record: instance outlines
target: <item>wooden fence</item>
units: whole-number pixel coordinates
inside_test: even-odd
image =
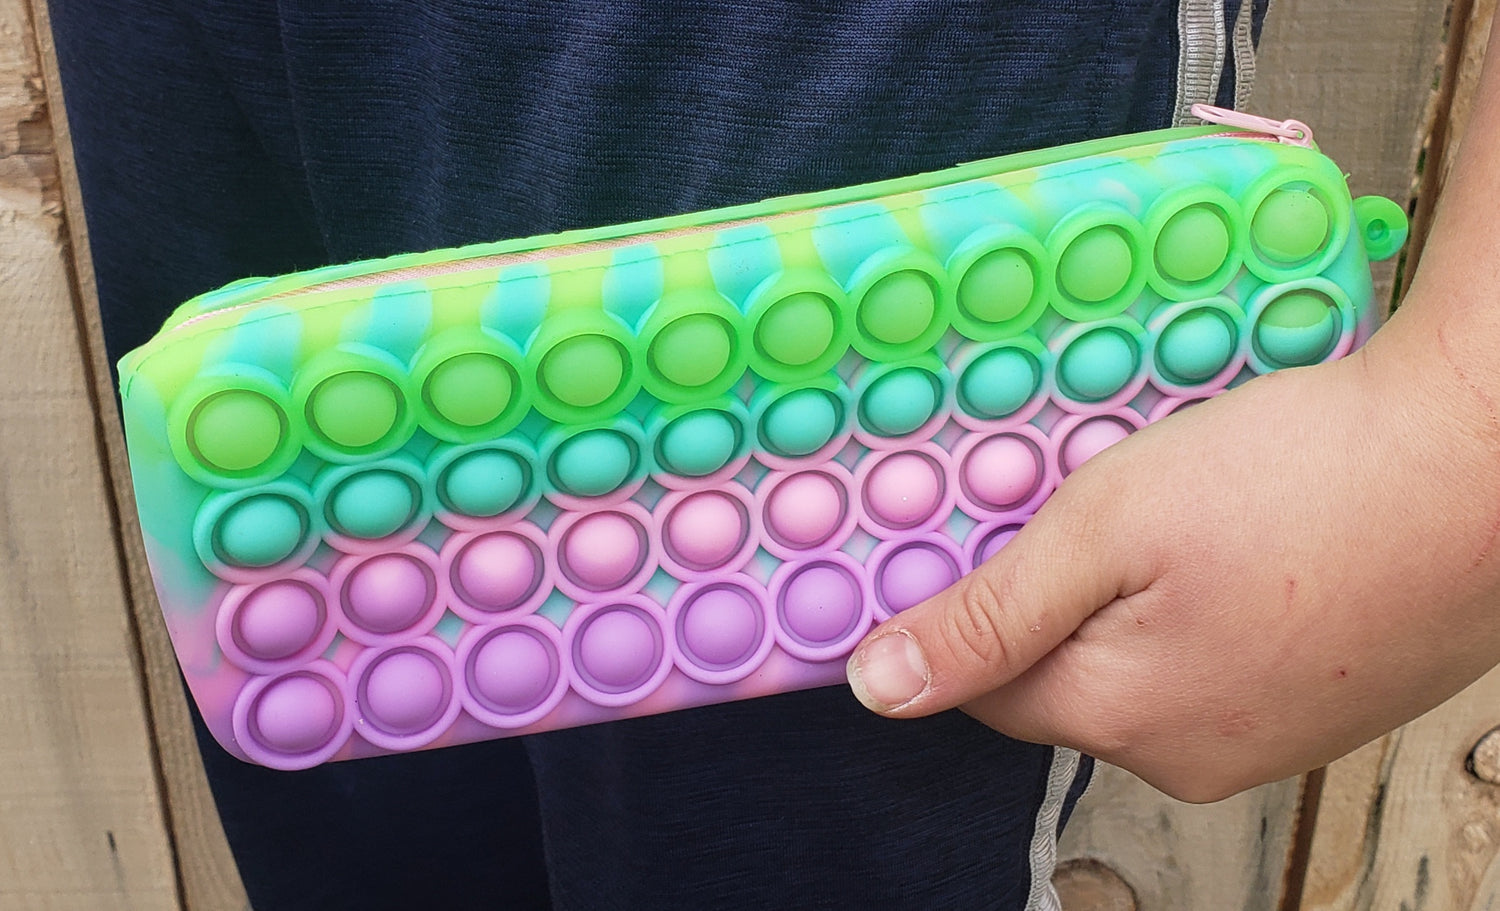
[[[93,297],[87,248],[43,0],[0,0],[0,310],[6,321],[0,336],[0,909],[241,909],[248,906],[206,789],[166,637],[145,571]],[[1167,799],[1119,770],[1103,769],[1067,837],[1058,881],[1067,911],[1353,911],[1477,911],[1500,906],[1500,737],[1483,739],[1500,721],[1500,673],[1493,673],[1442,707],[1318,773],[1267,786],[1212,806],[1196,808]],[[1354,191],[1416,200],[1419,224],[1429,215],[1461,133],[1495,0],[1455,0],[1455,8],[1418,0],[1277,0],[1264,37],[1254,109],[1313,123],[1321,145],[1351,172]],[[1397,281],[1394,264],[1380,274],[1384,294]]]

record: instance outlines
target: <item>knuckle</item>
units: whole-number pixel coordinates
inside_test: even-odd
[[[954,658],[963,666],[977,665],[990,668],[1007,668],[1012,665],[1013,656],[1005,638],[1006,624],[1003,619],[1006,601],[1003,587],[984,578],[980,574],[972,577],[963,585],[956,609],[947,613],[944,639]]]

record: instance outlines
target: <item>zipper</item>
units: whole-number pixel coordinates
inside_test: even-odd
[[[597,229],[585,229],[489,245],[491,251],[460,259],[438,259],[432,253],[398,256],[386,268],[372,269],[381,260],[326,267],[301,276],[312,283],[284,285],[278,279],[247,279],[208,295],[209,299],[225,291],[252,293],[263,286],[268,293],[233,302],[234,292],[223,306],[201,309],[208,301],[197,301],[198,311],[166,325],[164,335],[210,319],[273,301],[310,294],[427,277],[431,275],[478,270],[559,255],[604,250],[633,243],[647,236],[661,237],[704,229],[721,229],[749,221],[858,202],[893,194],[988,177],[1074,158],[1191,138],[1233,137],[1313,148],[1312,130],[1297,119],[1276,120],[1199,103],[1190,108],[1192,115],[1210,125],[1233,128],[1222,132],[1208,132],[1205,127],[1182,127],[1120,137],[1110,137],[968,163],[942,171],[720,209],[715,220],[697,222],[695,213]]]

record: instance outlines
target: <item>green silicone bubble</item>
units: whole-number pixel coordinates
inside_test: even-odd
[[[918,339],[931,325],[937,310],[937,301],[934,289],[928,277],[914,270],[901,270],[880,278],[865,294],[859,305],[858,318],[861,329],[872,338],[887,345],[903,345]]]
[[[839,409],[833,396],[823,390],[809,388],[793,391],[770,405],[762,419],[762,437],[769,448],[777,454],[790,457],[804,456],[816,452],[831,441],[839,425]]]
[[[274,565],[290,556],[301,546],[307,527],[304,514],[299,506],[287,498],[273,494],[264,494],[249,497],[229,507],[220,518],[214,532],[215,550],[226,563],[235,566],[257,568]]]
[[[1016,318],[1031,300],[1036,288],[1036,282],[1031,259],[1017,249],[1000,249],[985,254],[970,266],[959,283],[957,291],[957,302],[963,313],[975,320],[988,323],[997,323]]]
[[[1188,284],[1203,281],[1217,272],[1223,265],[1230,252],[1231,242],[1229,228],[1223,218],[1214,208],[1203,205],[1194,205],[1177,212],[1163,226],[1157,238],[1155,253],[1158,269],[1169,279]]]
[[[836,327],[833,303],[823,296],[812,292],[798,292],[787,296],[769,306],[755,328],[755,344],[765,356],[784,365],[798,367],[813,363],[825,353],[833,342]]]
[[[425,393],[428,403],[441,418],[462,427],[478,427],[498,419],[511,403],[515,384],[513,371],[502,359],[482,352],[471,352],[450,357],[433,369],[426,383]]]
[[[686,477],[703,477],[720,470],[731,461],[739,444],[739,437],[735,421],[727,413],[712,410],[689,413],[674,420],[663,430],[658,442],[658,459],[669,472]]]
[[[540,379],[545,390],[565,405],[581,409],[590,408],[602,404],[617,392],[624,380],[626,370],[625,353],[617,342],[603,335],[585,334],[564,339],[548,352],[540,366]]]
[[[1405,211],[1393,201],[1380,196],[1364,196],[1354,200],[1355,215],[1367,254],[1371,260],[1385,260],[1396,254],[1404,244],[1408,236],[1409,224]]]
[[[349,449],[360,449],[376,443],[392,431],[398,420],[401,406],[399,392],[387,378],[364,371],[348,371],[331,376],[318,385],[309,398],[308,415],[316,431],[334,445]]]
[[[1088,303],[1098,303],[1109,299],[1120,293],[1129,282],[1133,265],[1131,246],[1123,232],[1112,225],[1098,225],[1084,231],[1075,238],[1061,254],[1057,271],[1059,287],[1067,294],[1080,301]]]
[[[876,379],[865,392],[861,400],[860,415],[863,423],[875,434],[885,437],[903,436],[917,430],[931,419],[939,404],[937,379],[928,371],[917,367],[905,367],[890,372]]]
[[[1270,364],[1284,367],[1308,365],[1321,360],[1333,347],[1340,327],[1336,308],[1326,295],[1310,290],[1298,290],[1285,293],[1269,304],[1261,314],[1254,331],[1254,342],[1259,353]]]
[[[1059,383],[1070,397],[1087,402],[1101,401],[1115,395],[1127,385],[1135,373],[1138,362],[1138,349],[1134,340],[1123,331],[1115,328],[1102,328],[1087,332],[1068,345],[1059,358],[1058,365]]]
[[[573,496],[586,497],[600,496],[618,489],[630,475],[636,464],[635,448],[630,438],[613,430],[601,429],[580,433],[560,445],[552,459],[552,475],[560,490]]]
[[[336,487],[328,501],[329,520],[336,530],[351,537],[369,539],[382,538],[399,530],[409,522],[417,510],[417,495],[409,479],[396,472],[384,470],[374,470],[350,476]]]
[[[648,355],[652,369],[670,383],[689,388],[703,386],[718,378],[729,365],[733,346],[730,329],[721,319],[709,314],[693,314],[678,318],[661,329],[652,342]]]
[[[1014,413],[1024,406],[1037,392],[1040,380],[1040,366],[1034,357],[1022,349],[1011,347],[1003,347],[985,353],[974,360],[963,372],[959,381],[960,402],[968,412],[981,419],[999,419]]]
[[[522,462],[512,453],[490,450],[483,450],[466,454],[455,460],[443,475],[440,484],[440,496],[454,511],[473,517],[492,517],[509,510],[521,499],[527,485],[528,473]]]
[[[1200,383],[1217,375],[1227,367],[1234,353],[1236,343],[1235,332],[1223,314],[1211,309],[1198,309],[1178,317],[1164,329],[1157,343],[1157,356],[1160,368],[1169,380],[1179,383]]]
[[[1304,260],[1318,252],[1328,239],[1330,228],[1330,215],[1324,203],[1310,191],[1282,188],[1273,191],[1261,202],[1251,221],[1251,237],[1262,256],[1283,263],[1295,263]]]
[[[210,468],[229,473],[249,471],[265,463],[275,452],[284,434],[285,420],[280,408],[264,395],[246,390],[229,390],[212,395],[197,408],[190,420],[188,430],[189,445],[196,456]]]

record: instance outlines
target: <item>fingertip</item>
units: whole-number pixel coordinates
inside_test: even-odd
[[[899,713],[915,705],[930,691],[931,673],[920,645],[909,631],[898,628],[882,632],[878,631],[856,649],[847,664],[846,671],[850,687],[859,701],[872,711],[882,714]]]

